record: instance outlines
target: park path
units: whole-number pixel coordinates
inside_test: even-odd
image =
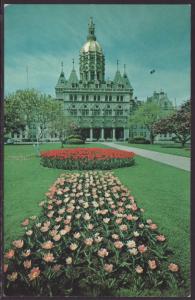
[[[157,152],[143,149],[138,148],[124,145],[117,144],[112,142],[103,142],[102,144],[106,145],[110,147],[119,149],[121,150],[132,151],[138,155],[156,161],[173,166],[177,168],[189,171],[191,170],[191,162],[190,164],[191,159],[187,157],[185,157],[174,155]]]

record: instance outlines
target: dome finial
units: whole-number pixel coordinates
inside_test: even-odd
[[[87,40],[96,40],[95,33],[95,24],[93,23],[93,19],[94,18],[90,17],[88,25],[88,35]]]
[[[61,72],[63,72],[63,61],[61,61]]]

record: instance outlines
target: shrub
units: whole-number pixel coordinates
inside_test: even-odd
[[[139,144],[150,144],[150,141],[148,140],[144,137],[133,137],[135,138],[131,138],[127,141],[130,143]]]
[[[85,143],[84,140],[77,138],[73,138],[66,140],[66,144],[78,144],[79,145],[80,144],[84,144]]]
[[[81,135],[71,135],[67,137],[68,141],[70,139],[82,139]]]
[[[133,196],[129,192],[111,172],[89,172],[64,174],[51,186],[47,194],[47,200],[41,202],[42,212],[39,217],[33,216],[22,221],[25,232],[21,239],[13,241],[11,248],[6,250],[4,258],[5,289],[4,293],[9,296],[79,296],[105,296],[114,295],[120,288],[129,289],[133,291],[156,290],[178,289],[182,284],[182,279],[179,266],[171,259],[172,251],[168,248],[166,237],[158,231],[157,225],[150,219],[143,218],[143,209],[138,207]]]
[[[135,153],[121,150],[108,149],[98,148],[77,148],[73,149],[54,150],[43,152],[41,154],[41,164],[46,167],[52,168],[67,169],[73,170],[74,169],[84,170],[93,169],[108,169],[124,167],[130,166],[134,164],[134,159]]]

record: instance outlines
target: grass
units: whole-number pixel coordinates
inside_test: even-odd
[[[153,151],[163,153],[175,155],[187,157],[191,157],[191,152],[189,146],[187,146],[184,148],[177,144],[152,144],[154,145],[148,144],[132,144],[125,142],[123,143],[119,143],[122,145],[126,145],[132,147],[144,149]]]
[[[181,290],[173,291],[165,291],[164,296],[186,296],[189,294],[190,262],[190,247],[189,243],[190,239],[190,173],[176,168],[137,156],[135,166],[113,170],[116,176],[118,176],[123,184],[127,186],[134,196],[139,206],[145,208],[145,217],[152,218],[155,223],[157,223],[161,233],[165,234],[168,240],[169,245],[175,251],[174,262],[181,266],[182,274],[185,280],[185,286]],[[49,187],[63,171],[61,170],[44,168],[40,164],[39,158],[35,156],[35,151],[32,145],[10,145],[5,147],[4,180],[4,239],[5,247],[8,247],[13,239],[19,238],[22,231],[20,224],[26,217],[38,214],[40,210],[38,203],[42,200]],[[138,291],[122,290],[118,292],[118,296],[133,296],[144,295],[159,296],[157,291]],[[60,144],[45,144],[40,146],[41,150],[54,149],[60,148]],[[103,147],[103,144],[86,144],[84,147]]]

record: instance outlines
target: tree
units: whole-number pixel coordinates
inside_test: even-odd
[[[172,115],[162,119],[155,124],[154,128],[157,134],[158,133],[166,134],[168,133],[175,134],[176,138],[176,140],[180,142],[182,147],[184,147],[187,141],[189,141],[191,137],[190,135],[191,133],[191,109],[190,100],[188,100],[182,105],[178,111],[177,111]]]
[[[135,125],[133,124],[144,125],[149,132],[150,138],[150,143],[152,144],[154,143],[154,139],[157,133],[155,132],[154,128],[154,124],[164,115],[168,113],[167,111],[163,110],[162,109],[157,103],[151,102],[146,102],[138,108],[133,114],[130,118],[129,121],[130,126]]]
[[[78,128],[77,124],[73,121],[72,117],[68,116],[65,116],[63,107],[63,103],[62,103],[59,101],[55,101],[55,107],[53,107],[52,118],[52,119],[48,127],[48,132],[49,130],[50,134],[57,134],[59,138],[61,143],[61,147],[63,148],[63,143],[67,136],[71,135],[76,133]]]
[[[4,105],[4,134],[15,133],[19,133],[20,131],[24,131],[25,129],[26,122],[25,121],[24,115],[21,114],[22,109],[20,104],[18,100],[14,98],[10,102],[10,96],[5,100]]]
[[[52,115],[53,109],[54,111],[57,105],[54,100],[49,96],[40,93],[34,89],[28,90],[19,90],[7,96],[5,100],[5,132],[8,133],[17,132],[28,130],[28,138],[32,139],[36,137],[37,145],[41,137],[43,137],[48,128],[48,125],[51,121],[53,116]]]

